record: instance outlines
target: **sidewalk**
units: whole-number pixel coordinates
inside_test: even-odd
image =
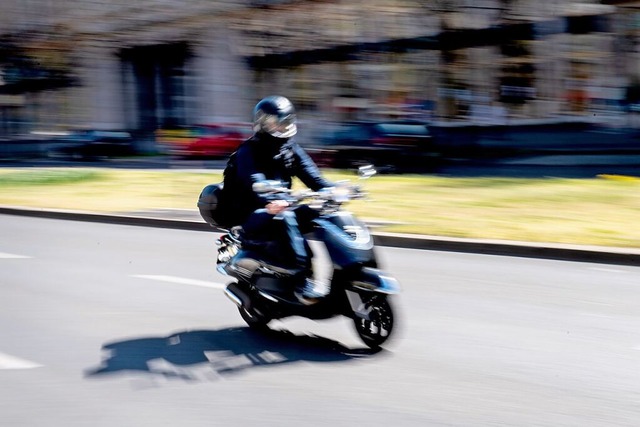
[[[460,252],[569,261],[624,265],[640,266],[640,249],[540,243],[479,239],[470,239],[390,233],[375,231],[375,224],[369,224],[372,228],[376,244],[382,246],[427,250]],[[211,232],[219,231],[206,224],[200,217],[198,211],[172,209],[154,210],[108,214],[89,212],[39,209],[10,206],[0,206],[0,214],[17,215],[44,218],[163,228]]]

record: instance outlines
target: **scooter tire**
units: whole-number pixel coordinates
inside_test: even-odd
[[[249,312],[245,307],[242,306],[237,308],[241,316],[250,328],[256,330],[260,331],[264,331],[269,329],[268,324],[271,319],[257,313],[253,312]]]
[[[371,298],[365,304],[366,307],[371,309],[369,315],[370,319],[366,319],[356,316],[353,319],[356,331],[364,343],[370,348],[377,351],[391,336],[394,325],[394,314],[393,309],[387,297],[379,295]]]

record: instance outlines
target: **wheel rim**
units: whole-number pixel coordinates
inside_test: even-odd
[[[369,311],[368,315],[369,319],[365,319],[358,317],[354,318],[355,327],[362,340],[370,347],[378,347],[390,337],[394,324],[393,312],[387,299],[383,297],[373,297],[365,306]]]

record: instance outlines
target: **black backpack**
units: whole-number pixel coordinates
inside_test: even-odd
[[[238,189],[237,180],[238,182],[237,173],[237,161],[236,159],[237,155],[237,151],[230,155],[223,173],[224,193],[231,194]]]
[[[228,228],[232,225],[229,220],[230,215],[228,210],[230,210],[227,194],[232,194],[237,185],[237,173],[236,154],[234,151],[229,158],[223,174],[223,182],[208,185],[201,191],[197,205],[203,219],[209,224],[214,227]]]

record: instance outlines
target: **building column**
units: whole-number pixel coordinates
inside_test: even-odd
[[[125,120],[124,93],[122,78],[121,61],[117,55],[117,51],[108,46],[93,46],[83,51],[81,59],[82,63],[80,79],[80,83],[84,88],[83,93],[84,99],[83,103],[88,109],[85,126],[95,129],[106,130],[122,130],[127,128],[127,121]]]
[[[230,122],[250,122],[252,108],[256,101],[252,90],[253,82],[251,72],[241,56],[234,51],[234,42],[229,30],[222,27],[208,31],[202,35],[200,42],[194,45],[194,57],[189,65],[187,88],[188,103],[194,109],[192,117],[200,123]]]

